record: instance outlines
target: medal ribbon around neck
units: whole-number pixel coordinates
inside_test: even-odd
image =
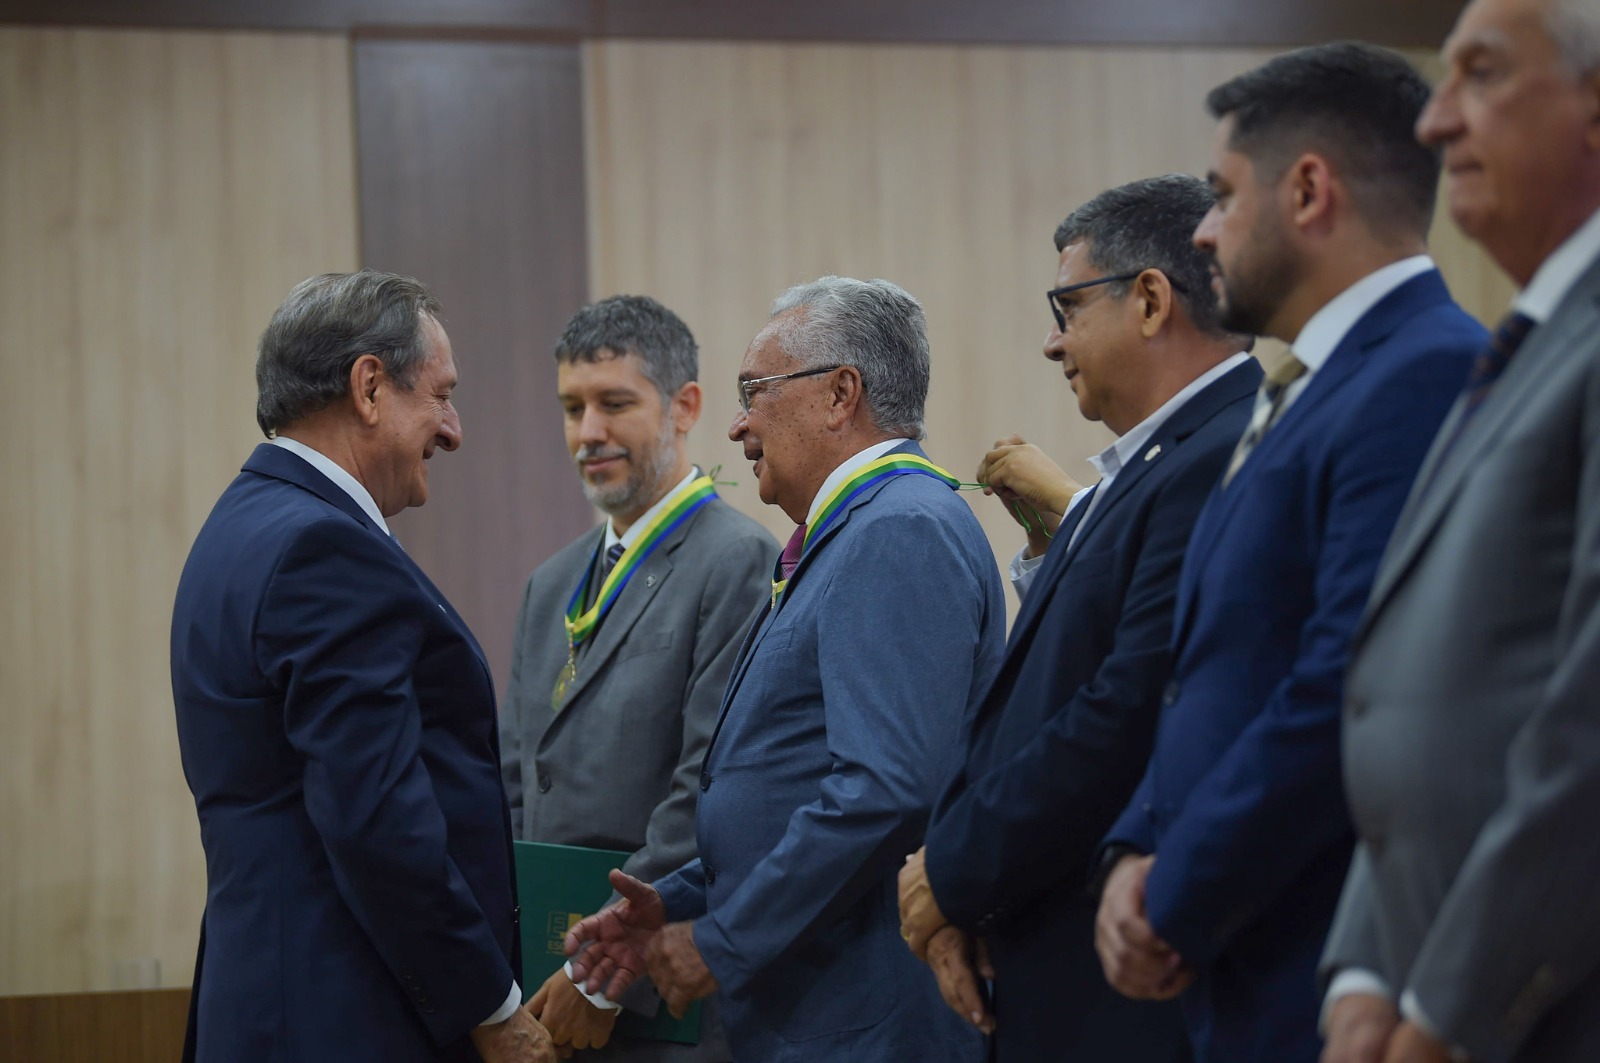
[[[583,603],[604,538],[598,543],[583,576],[569,602],[564,620],[569,650],[568,661],[559,678],[553,696],[553,708],[559,708],[567,687],[576,675],[576,650],[592,635],[631,577],[667,536],[702,506],[717,496],[712,477],[701,475],[674,493],[663,507],[641,530],[639,537],[628,547],[602,583],[594,603],[586,612]]]
[[[854,498],[869,487],[893,476],[909,474],[927,475],[940,480],[953,490],[960,488],[961,482],[948,472],[924,458],[910,454],[888,454],[869,462],[832,491],[825,500],[816,519],[808,526],[801,550],[802,560],[821,535]],[[786,588],[788,580],[779,580],[772,583],[772,603],[775,608]]]

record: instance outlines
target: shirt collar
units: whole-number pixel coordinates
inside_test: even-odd
[[[1203,389],[1222,376],[1248,361],[1251,355],[1240,351],[1214,366],[1193,380],[1151,414],[1117,439],[1100,453],[1088,459],[1100,474],[1102,482],[1110,481],[1140,451],[1166,420]]]
[[[870,445],[844,461],[831,472],[821,485],[812,502],[807,517],[807,526],[811,525],[819,515],[821,509],[833,490],[845,482],[856,472],[870,462],[909,441],[905,437],[886,440]]]
[[[383,533],[393,536],[368,490],[347,471],[317,450],[296,440],[279,435],[271,438],[269,442],[299,456],[350,496]]]
[[[626,550],[637,540],[651,519],[655,517],[681,489],[688,485],[702,473],[697,466],[691,468],[691,472],[634,521],[626,531],[619,536],[615,531],[613,519],[607,519],[604,546],[606,550],[620,542]]]
[[[1424,254],[1409,257],[1389,264],[1369,274],[1350,286],[1318,310],[1306,323],[1291,345],[1295,357],[1307,367],[1308,374],[1317,372],[1356,323],[1381,300],[1408,280],[1436,268],[1431,258]]]
[[[1587,266],[1600,254],[1600,211],[1597,211],[1541,264],[1526,287],[1515,298],[1512,307],[1539,323],[1548,320]]]

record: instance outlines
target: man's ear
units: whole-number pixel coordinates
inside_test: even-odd
[[[1140,316],[1140,331],[1143,338],[1150,339],[1158,334],[1172,313],[1175,294],[1170,281],[1161,271],[1153,268],[1145,270],[1133,281],[1135,304]]]
[[[676,431],[680,434],[687,434],[697,422],[702,412],[703,400],[703,390],[697,381],[690,381],[683,385],[671,400],[667,416],[671,417]]]
[[[1289,201],[1289,212],[1294,228],[1302,232],[1323,227],[1331,220],[1335,199],[1334,176],[1327,160],[1315,152],[1308,152],[1295,160],[1285,172],[1284,181]]]
[[[828,427],[838,429],[849,423],[864,400],[864,387],[859,370],[853,366],[843,366],[836,373],[832,382],[829,395],[830,401],[828,417]]]
[[[363,354],[351,365],[349,397],[360,420],[369,427],[375,427],[379,419],[378,403],[381,391],[391,383],[380,359],[375,354]]]

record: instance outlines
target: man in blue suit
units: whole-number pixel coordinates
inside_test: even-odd
[[[1067,512],[1030,584],[996,680],[981,696],[970,725],[965,765],[942,797],[929,826],[925,846],[900,875],[903,930],[914,952],[940,935],[981,936],[994,969],[994,1054],[1001,1062],[1112,1058],[1126,1063],[1167,1063],[1188,1058],[1187,1040],[1176,1004],[1128,1001],[1107,987],[1093,945],[1095,904],[1085,887],[1096,847],[1145,771],[1167,673],[1172,615],[1182,557],[1195,519],[1244,428],[1261,373],[1244,339],[1220,327],[1207,257],[1192,245],[1192,232],[1214,201],[1204,181],[1174,174],[1108,190],[1070,214],[1054,233],[1060,264],[1052,299],[1057,324],[1046,337],[1044,356],[1061,365],[1084,417],[1104,422],[1119,438],[1095,459],[1103,478]],[[1015,452],[991,455],[978,479],[1037,510],[1050,507]],[[946,999],[965,997],[959,986],[946,988]]]
[[[611,879],[626,900],[580,923],[569,937],[569,950],[593,942],[573,966],[593,990],[608,982],[614,995],[646,968],[671,1007],[716,990],[735,1059],[758,1061],[972,1061],[982,1057],[981,1035],[943,1005],[933,975],[901,945],[896,908],[896,870],[918,845],[938,791],[955,767],[964,708],[992,676],[1002,649],[1005,616],[998,572],[986,539],[948,474],[929,463],[919,447],[930,366],[922,309],[894,284],[827,277],[786,292],[746,353],[740,376],[741,409],[729,432],[753,464],[763,502],[779,506],[798,526],[778,565],[772,598],[740,650],[702,772],[697,827],[699,858],[649,887],[617,872]]]
[[[1135,795],[1108,836],[1096,940],[1110,982],[1129,997],[1162,998],[1179,994],[1198,1059],[1231,1063],[1309,1063],[1320,1056],[1316,967],[1350,855],[1353,837],[1339,776],[1341,686],[1349,643],[1386,541],[1427,447],[1467,374],[1485,333],[1454,304],[1424,249],[1438,175],[1437,156],[1411,137],[1429,88],[1402,58],[1364,45],[1338,44],[1291,52],[1214,90],[1206,102],[1219,121],[1210,180],[1218,200],[1194,237],[1214,257],[1228,327],[1284,339],[1292,351],[1271,359],[1251,421],[1194,530],[1179,584],[1170,682],[1150,764]]]
[[[519,1004],[517,930],[509,817],[499,774],[492,677],[468,627],[388,533],[385,519],[428,498],[427,459],[460,444],[461,426],[450,397],[458,376],[435,299],[415,280],[368,270],[314,277],[295,287],[262,336],[257,365],[259,424],[267,436],[219,500],[194,543],[177,590],[172,629],[172,676],[183,765],[199,814],[209,881],[185,1057],[205,1061],[544,1061],[556,1058],[543,1027]]]

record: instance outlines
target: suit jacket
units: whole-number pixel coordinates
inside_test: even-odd
[[[1327,967],[1362,966],[1383,975],[1396,994],[1411,989],[1431,1025],[1477,1060],[1551,1063],[1600,1059],[1600,858],[1589,841],[1600,799],[1600,415],[1600,266],[1592,264],[1549,320],[1530,334],[1465,432],[1443,456],[1436,446],[1389,546],[1352,652],[1344,721],[1345,783],[1361,839],[1328,946]],[[1455,414],[1439,438],[1454,436]]]
[[[198,809],[209,881],[194,1008],[197,1058],[203,1061],[477,1059],[466,1035],[503,1004],[515,977],[517,950],[509,819],[499,776],[492,678],[475,639],[433,584],[342,490],[293,453],[263,443],[217,502],[192,547],[179,584],[172,626],[172,677],[183,766]]]
[[[939,789],[953,768],[964,709],[998,664],[1005,619],[1000,580],[992,552],[970,508],[947,486],[928,476],[909,474],[886,479],[862,492],[806,551],[776,610],[762,616],[740,652],[703,771],[697,826],[700,858],[657,884],[673,919],[695,918],[694,941],[720,986],[718,997],[736,1059],[775,1063],[790,1061],[976,1060],[983,1054],[980,1035],[944,1005],[930,971],[907,950],[898,933],[896,876],[906,854],[916,850]]]
[[[1174,672],[1149,769],[1108,839],[1157,855],[1145,892],[1151,926],[1195,967],[1200,977],[1182,999],[1197,1058],[1232,1063],[1314,1061],[1320,1054],[1315,966],[1349,858],[1352,833],[1342,794],[1339,765],[1339,718],[1347,648],[1385,544],[1422,457],[1484,341],[1484,331],[1452,302],[1437,271],[1404,282],[1359,319],[1227,486],[1216,490],[1197,522],[1180,578],[1174,638]]]
[[[1094,946],[1095,901],[1084,888],[1095,849],[1144,773],[1169,668],[1170,632],[1180,566],[1193,524],[1247,423],[1262,370],[1252,359],[1209,384],[1172,414],[1117,477],[1076,534],[1069,524],[1058,531],[1016,618],[998,675],[979,700],[970,724],[966,765],[940,799],[926,838],[928,876],[942,911],[955,925],[986,936],[995,969],[996,1044],[999,1060],[1110,1059],[1138,1063],[1188,1059],[1187,1040],[1176,1003],[1151,1004],[1124,999],[1107,985]]]
[[[604,539],[604,527],[585,534],[537,568],[529,579],[516,626],[511,677],[501,717],[502,764],[515,836],[524,840],[633,851],[623,869],[649,883],[695,857],[694,814],[701,766],[735,656],[751,618],[769,596],[769,581],[778,550],[770,533],[719,499],[713,499],[667,536],[634,573],[586,647],[580,647],[579,667],[558,713],[552,710],[551,694],[568,654],[563,618],[570,598]],[[723,1060],[731,1058],[718,1028],[707,1021],[698,1047],[613,1038],[614,1043],[583,1058]]]

